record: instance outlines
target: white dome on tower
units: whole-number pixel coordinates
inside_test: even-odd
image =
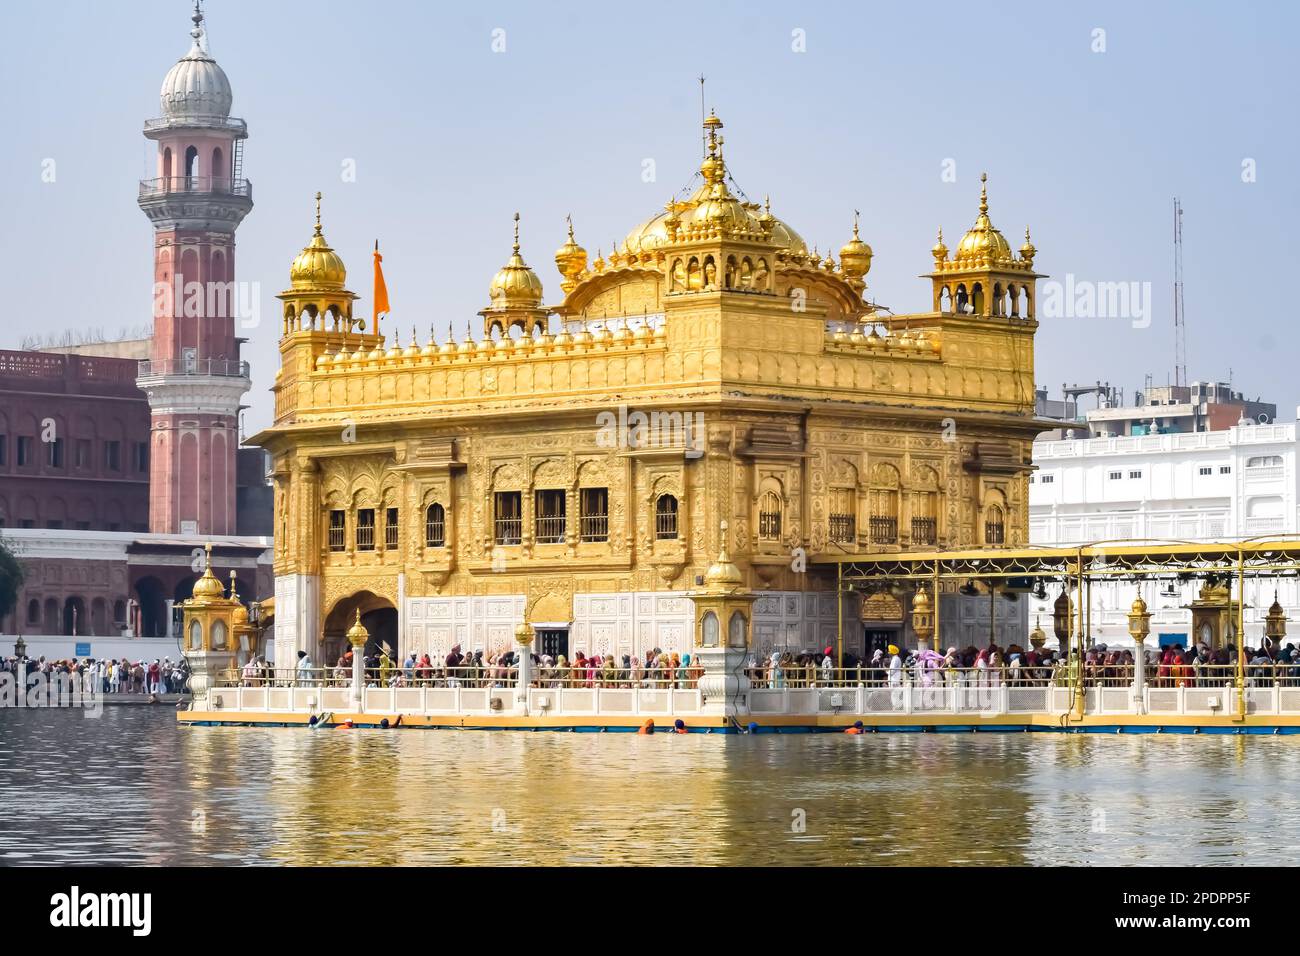
[[[195,25],[191,33],[193,44],[189,52],[174,65],[164,79],[160,93],[162,114],[164,118],[175,120],[225,119],[229,116],[233,98],[230,84],[226,74],[206,50],[206,32],[203,26],[203,16],[197,2],[193,19]]]

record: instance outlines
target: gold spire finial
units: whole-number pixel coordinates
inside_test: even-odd
[[[853,239],[859,239],[859,218],[860,214],[858,209],[854,209],[853,230]]]
[[[520,249],[519,238],[519,230],[520,214],[516,211],[514,215],[514,240],[513,249],[514,253],[518,254]]]
[[[980,177],[981,181],[981,193],[980,210],[981,214],[987,214],[988,210],[988,204],[986,183],[987,183],[987,172],[982,172]]]
[[[570,241],[575,241],[573,221],[571,213],[566,215],[566,221],[568,228],[568,236]]]
[[[315,212],[315,235],[319,236],[322,235],[321,209],[322,193],[318,190],[315,196],[316,207]]]

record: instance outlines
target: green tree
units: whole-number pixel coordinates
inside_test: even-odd
[[[14,609],[18,599],[18,591],[24,578],[22,565],[4,540],[0,538],[0,621]]]

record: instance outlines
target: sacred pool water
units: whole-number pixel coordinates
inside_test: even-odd
[[[410,730],[376,731],[179,727],[169,708],[121,705],[92,720],[72,710],[8,711],[0,715],[0,863],[17,864],[819,864],[926,865],[1000,864],[1207,865],[1300,863],[1300,818],[1288,796],[1300,781],[1300,737],[1186,735],[932,734],[709,736]]]

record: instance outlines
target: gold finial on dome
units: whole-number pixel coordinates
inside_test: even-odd
[[[1002,233],[993,226],[988,216],[987,173],[981,173],[981,194],[978,218],[971,229],[966,232],[958,246],[954,256],[955,261],[968,265],[976,265],[987,261],[992,263],[1009,262],[1012,258],[1011,248]]]
[[[541,281],[527,265],[520,254],[519,231],[520,216],[517,211],[514,215],[514,237],[512,254],[506,265],[496,273],[490,286],[489,295],[491,309],[516,308],[535,309],[541,306],[543,290]]]
[[[205,566],[204,573],[195,584],[192,591],[192,598],[206,601],[224,598],[225,590],[221,583],[212,573],[212,545],[209,541],[205,546]]]
[[[313,238],[294,260],[291,267],[291,287],[296,290],[317,290],[342,291],[346,281],[346,268],[341,258],[328,244],[323,235],[321,216],[322,193],[318,191],[315,195],[316,207]]]
[[[722,590],[733,589],[743,584],[743,576],[737,566],[732,562],[728,552],[727,543],[728,522],[724,519],[720,523],[720,549],[718,557],[705,573],[705,585],[714,590]]]
[[[840,249],[840,265],[843,273],[849,280],[859,280],[869,272],[873,253],[869,245],[860,239],[859,232],[859,210],[854,210],[853,230],[852,239]]]

